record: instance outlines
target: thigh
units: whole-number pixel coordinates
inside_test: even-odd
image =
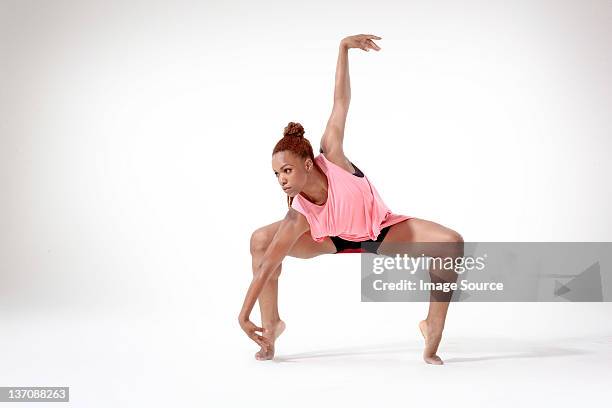
[[[432,221],[416,218],[411,218],[391,226],[390,229],[378,249],[378,254],[392,256],[398,254],[406,254],[416,256],[423,254],[430,256],[439,256],[455,249],[453,246],[456,243],[462,243],[463,239],[460,234],[452,229]]]
[[[314,241],[309,230],[308,230],[299,238],[289,251],[288,255],[293,257],[306,259],[325,254],[333,254],[336,252],[336,248],[333,242],[328,236],[323,241],[319,242]],[[279,227],[282,221],[278,221],[260,228],[253,233],[253,237],[257,237],[258,245],[264,250],[268,247]]]

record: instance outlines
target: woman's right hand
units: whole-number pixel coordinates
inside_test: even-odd
[[[369,49],[373,49],[377,51],[381,49],[378,45],[374,43],[373,39],[378,40],[382,38],[377,36],[369,34],[360,34],[358,35],[348,36],[341,40],[341,45],[345,46],[347,49],[354,48],[359,48],[365,51],[369,51]]]
[[[264,349],[266,353],[269,347],[267,339],[256,333],[260,331],[263,335],[263,328],[257,326],[252,322],[248,319],[239,318],[239,322],[242,329],[247,335],[250,338]]]

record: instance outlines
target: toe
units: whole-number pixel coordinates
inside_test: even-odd
[[[434,365],[442,365],[444,364],[441,358],[437,355],[433,355],[431,356],[424,356],[424,359],[426,363]]]

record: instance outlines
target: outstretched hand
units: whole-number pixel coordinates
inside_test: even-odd
[[[358,35],[348,36],[341,40],[341,44],[345,46],[347,49],[354,48],[359,48],[365,51],[369,51],[369,49],[373,49],[377,51],[381,49],[373,40],[379,40],[382,38],[371,34],[360,34]]]

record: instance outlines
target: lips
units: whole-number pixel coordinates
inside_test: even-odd
[[[283,189],[285,192],[289,190],[291,188],[289,187],[283,187]]]

